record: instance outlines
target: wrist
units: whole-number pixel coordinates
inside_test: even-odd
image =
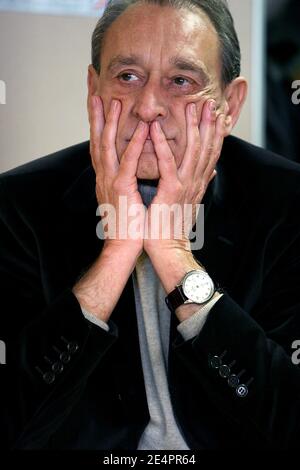
[[[100,254],[92,266],[76,284],[72,290],[82,308],[102,321],[107,322],[121,295],[128,279],[136,264],[138,256],[138,250],[128,245],[116,243],[104,244]]]
[[[167,294],[173,291],[176,285],[180,283],[185,275],[190,271],[195,270],[205,270],[203,266],[194,257],[191,251],[176,247],[169,248],[171,247],[165,245],[159,250],[148,251],[148,255],[158,276],[160,279]]]
[[[131,260],[136,262],[139,257],[143,251],[143,243],[139,241],[127,240],[105,240],[101,253],[102,256],[110,256],[114,257],[119,256],[123,259]]]
[[[186,239],[180,239],[182,240],[174,239],[166,239],[160,240],[145,239],[143,249],[147,253],[149,257],[153,256],[160,256],[161,253],[165,253],[166,257],[172,251],[180,253],[192,254],[191,249],[190,240]]]
[[[215,303],[221,298],[223,294],[217,291],[216,291],[213,296],[209,301],[209,302],[205,304],[202,306],[198,304],[184,304],[179,307],[175,310],[175,313],[177,317],[181,323],[185,321],[194,315],[198,312],[200,316],[201,314],[206,315],[208,311],[208,309],[210,310]]]

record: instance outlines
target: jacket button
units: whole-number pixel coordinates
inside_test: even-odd
[[[62,363],[66,364],[70,362],[71,358],[70,354],[69,354],[66,352],[62,352],[59,357],[62,362]]]
[[[214,369],[219,369],[219,368],[222,364],[223,359],[226,354],[227,354],[227,350],[224,350],[220,356],[215,355],[209,358],[209,366]]]
[[[214,357],[210,358],[210,363],[209,361],[211,368],[216,369],[218,369],[222,364],[222,359],[218,356],[212,356]]]
[[[43,374],[43,379],[45,383],[50,384],[54,382],[55,380],[55,374],[52,372],[47,372]]]
[[[219,369],[219,373],[222,378],[228,378],[230,375],[231,370],[229,366],[224,364],[225,365],[221,365]]]
[[[79,347],[78,343],[74,341],[70,341],[63,336],[60,336],[61,339],[67,346],[68,351],[72,354],[74,354],[79,348]]]
[[[76,352],[79,348],[78,344],[75,342],[70,342],[69,344],[68,342],[67,348],[70,353],[71,354],[77,353]]]
[[[236,393],[238,397],[243,398],[247,396],[248,394],[248,387],[244,384],[239,385],[236,389]]]
[[[71,359],[71,358],[70,354],[64,351],[65,352],[60,351],[56,346],[53,346],[54,351],[58,354],[60,359],[63,364],[67,364]]]
[[[60,362],[55,362],[52,366],[51,368],[54,373],[59,374],[62,372],[63,372],[64,368],[63,364]]]
[[[233,374],[228,378],[228,385],[233,388],[239,387],[238,386],[240,382],[239,377],[237,375]]]

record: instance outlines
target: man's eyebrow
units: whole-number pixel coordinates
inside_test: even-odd
[[[108,66],[108,71],[112,72],[116,67],[124,65],[142,65],[142,61],[141,60],[138,56],[134,55],[125,56],[121,55],[116,55],[118,56],[113,57]]]
[[[187,59],[177,56],[170,58],[170,64],[174,66],[176,68],[180,70],[186,71],[190,71],[197,74],[200,79],[205,86],[210,82],[210,77],[206,70],[204,66],[199,63],[198,62],[191,59]]]
[[[204,66],[196,61],[191,59],[187,59],[179,56],[175,56],[169,59],[169,63],[175,68],[185,71],[190,71],[198,75],[199,78],[205,86],[210,82],[210,78]],[[127,56],[122,55],[118,55],[112,58],[108,66],[108,71],[112,72],[117,67],[124,65],[130,66],[131,65],[136,65],[143,66],[143,59],[136,55],[132,54]]]

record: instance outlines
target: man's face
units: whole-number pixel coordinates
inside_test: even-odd
[[[179,167],[186,149],[186,123],[185,110],[188,103],[195,102],[197,106],[199,123],[204,102],[209,98],[215,98],[219,105],[221,98],[221,69],[218,37],[213,27],[204,13],[196,14],[189,11],[143,4],[130,7],[113,23],[106,34],[101,57],[101,70],[97,85],[97,92],[103,100],[105,117],[108,113],[112,99],[118,99],[122,105],[116,143],[118,158],[121,158],[140,120],[150,123],[156,120],[160,123]],[[156,154],[149,134],[139,161],[137,177],[147,179],[159,179],[159,173]]]

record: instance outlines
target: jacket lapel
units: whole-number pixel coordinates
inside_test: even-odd
[[[203,200],[205,217],[204,218],[204,243],[202,249],[193,251],[194,256],[200,261],[217,284],[224,288],[229,289],[234,284],[238,263],[237,255],[239,242],[242,238],[243,225],[241,216],[244,209],[245,199],[243,195],[243,191],[235,174],[228,164],[229,157],[227,153],[226,138],[225,140],[223,150],[217,166],[217,175],[208,188]],[[236,194],[239,194],[239,199],[236,198]]]

